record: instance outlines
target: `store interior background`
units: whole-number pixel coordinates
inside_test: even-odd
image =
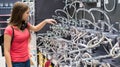
[[[31,23],[34,25],[36,25],[45,19],[49,18],[53,18],[53,15],[55,15],[55,10],[58,9],[63,9],[63,8],[65,5],[65,0],[33,0],[34,4],[35,13],[34,11],[33,15],[34,19],[31,21],[35,21]],[[0,6],[0,20],[1,22],[6,21],[7,21],[7,20],[9,17],[10,12],[12,7],[11,6],[17,1],[22,1],[20,0],[0,0],[0,4],[4,3],[2,4],[5,6]],[[43,33],[46,33],[49,29],[50,31],[50,26],[52,25],[47,24],[43,29],[38,32],[34,32],[36,33],[32,32],[33,37],[32,35],[33,39],[34,38],[31,43],[33,46],[32,45],[33,50],[31,52],[33,55],[33,60],[35,64],[33,67],[38,67],[38,57],[39,57],[38,55],[39,51],[37,51],[37,47],[36,44],[37,46],[36,40],[37,42],[36,38],[37,39],[36,35]],[[117,3],[114,11],[110,12],[107,12],[107,14],[110,18],[110,23],[114,25],[115,28],[119,30],[119,27],[118,27],[120,23],[120,8],[119,10],[120,4],[120,0],[116,0],[116,4]],[[85,1],[83,0],[85,5],[86,10],[87,9],[94,8],[99,8],[104,10],[105,9],[100,6],[104,4],[100,3],[102,4],[98,4],[98,2],[99,0],[98,1],[96,0],[96,2],[88,2],[91,0],[85,0]],[[104,0],[107,2],[105,3],[109,3],[106,5],[108,9],[111,9],[113,6],[113,1],[115,0]],[[97,17],[95,18],[98,19],[105,20],[106,21],[105,17],[100,13],[97,13],[93,14]],[[0,22],[0,34],[3,34],[3,30],[5,30],[1,28],[4,28],[8,25],[6,24],[1,24]],[[86,16],[87,19],[90,19],[90,16]],[[7,4],[11,4],[12,5],[7,5]],[[2,61],[0,64],[1,66]],[[101,0],[101,1],[105,1],[103,0]],[[117,24],[115,23],[118,22]],[[6,3],[6,7],[5,5]]]
[[[52,18],[52,15],[55,15],[55,12],[53,12],[57,9],[61,9],[65,6],[65,2],[64,4],[65,0],[50,0],[52,1],[46,0],[35,0],[35,22],[36,20],[35,24],[37,24],[41,21],[46,18]],[[107,12],[107,14],[110,18],[112,24],[115,24],[115,22],[120,22],[120,17],[119,19],[120,15],[120,8],[119,10],[120,4],[120,0],[116,0],[117,2],[117,4],[114,11],[110,12]],[[99,6],[104,5],[102,4],[101,4],[97,6],[97,2],[93,3],[89,2],[89,0],[84,0],[87,1],[83,4],[85,4],[85,8],[88,9],[95,7],[100,8],[104,10],[105,9]],[[109,9],[112,9],[114,1],[115,0],[105,0],[106,3],[107,3],[106,7]],[[98,13],[94,15],[99,16],[97,18],[101,19],[100,18],[102,19],[101,14],[98,14]],[[48,26],[46,27],[42,29],[44,30],[40,31],[41,32],[46,32],[46,29],[45,28],[49,29],[48,28]],[[104,0],[100,0],[103,1],[105,1]]]
[[[62,9],[65,5],[65,0],[50,0],[52,1],[46,0],[35,0],[35,24],[37,24],[41,21],[47,18],[52,18],[52,15],[55,15],[54,12],[56,9]],[[116,0],[118,2],[116,8],[115,6],[115,10],[111,12],[107,12],[108,16],[109,15],[111,22],[112,23],[114,24],[114,22],[120,22],[119,20],[120,14],[119,10],[120,12],[119,6],[120,8],[120,1],[118,0]],[[4,8],[0,7],[0,14],[10,14],[11,6],[7,5],[9,6],[6,6],[6,8]],[[85,6],[87,6],[85,8],[89,9],[90,8],[97,7],[97,3],[89,3],[85,2]],[[22,1],[20,0],[0,0],[1,5],[3,2],[3,4],[7,3],[8,4],[12,3],[12,4],[17,1]],[[113,2],[114,0],[109,0],[107,6],[108,9],[111,9],[113,5]],[[49,29],[48,28],[48,25],[45,26],[47,27],[44,27],[41,31],[38,32],[46,32],[46,29],[45,28]],[[100,17],[98,18],[101,18],[101,14],[97,14],[95,15]],[[7,18],[0,18],[0,20],[4,20]],[[5,5],[3,6],[5,7]]]

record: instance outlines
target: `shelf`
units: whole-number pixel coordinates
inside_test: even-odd
[[[6,28],[0,28],[0,30],[4,30]]]
[[[0,7],[0,9],[11,9],[13,7]]]
[[[10,14],[0,14],[0,16],[3,16],[1,17],[6,16],[10,16]]]
[[[0,21],[0,25],[2,23],[7,23],[7,21]]]

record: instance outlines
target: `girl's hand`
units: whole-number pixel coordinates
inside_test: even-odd
[[[54,25],[54,24],[58,23],[53,19],[45,19],[44,22],[50,24]]]

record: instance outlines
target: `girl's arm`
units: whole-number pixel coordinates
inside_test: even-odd
[[[11,36],[7,34],[4,34],[4,53],[6,61],[7,67],[12,67],[12,65],[10,53],[11,41]]]
[[[38,31],[42,29],[47,23],[49,24],[53,24],[58,23],[53,19],[46,19],[44,20],[37,25],[36,26],[30,25],[29,29],[33,31]]]

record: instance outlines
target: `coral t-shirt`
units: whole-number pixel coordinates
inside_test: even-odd
[[[14,62],[24,62],[28,60],[29,58],[29,53],[28,46],[29,42],[30,34],[27,28],[23,31],[19,30],[17,27],[13,26],[14,30],[14,36],[11,46],[10,51],[11,61]],[[13,30],[12,30],[11,26],[7,26],[5,30],[4,34],[7,34],[11,36],[12,37]],[[30,23],[28,23],[28,28],[30,25]]]

